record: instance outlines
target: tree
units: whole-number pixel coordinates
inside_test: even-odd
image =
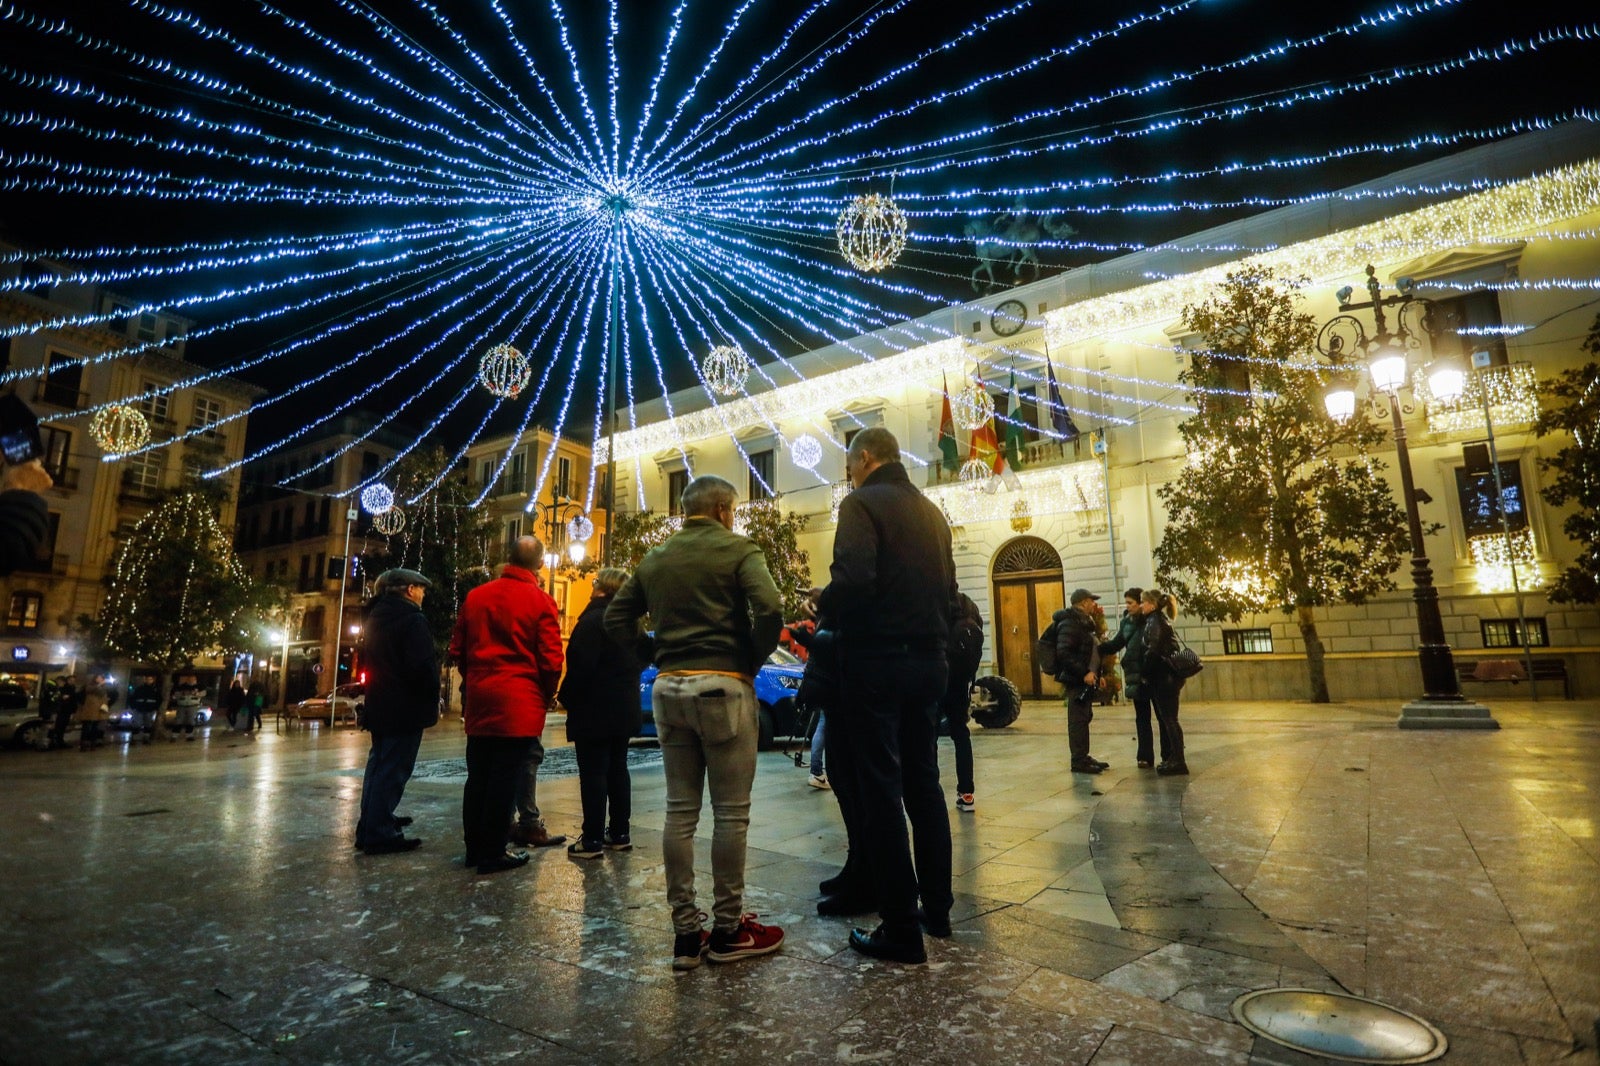
[[[81,616],[77,622],[97,655],[125,658],[155,667],[162,673],[162,703],[170,692],[173,671],[192,665],[196,658],[244,647],[255,623],[283,607],[283,590],[254,582],[231,549],[231,539],[216,517],[226,496],[208,483],[195,482],[166,494],[134,527],[116,550],[105,582],[109,592],[97,616]]]
[[[1228,275],[1214,299],[1184,310],[1184,324],[1203,338],[1204,346],[1179,379],[1190,387],[1198,411],[1179,425],[1190,458],[1178,479],[1158,489],[1170,519],[1155,553],[1157,575],[1202,619],[1238,621],[1244,614],[1275,609],[1294,615],[1306,647],[1310,700],[1329,701],[1323,649],[1312,609],[1333,603],[1360,604],[1376,593],[1397,587],[1391,577],[1408,548],[1404,517],[1369,451],[1385,439],[1383,431],[1364,409],[1342,424],[1325,416],[1322,396],[1331,371],[1314,363],[1315,319],[1299,311],[1295,284],[1279,280],[1269,268],[1253,267]]]
[[[1553,506],[1576,505],[1563,521],[1563,530],[1579,548],[1579,556],[1548,588],[1548,598],[1555,603],[1593,603],[1600,599],[1600,363],[1591,362],[1579,369],[1570,369],[1540,383],[1541,394],[1548,400],[1535,427],[1539,437],[1564,430],[1574,441],[1553,456],[1539,459],[1541,469],[1556,475],[1540,489],[1542,498]],[[1581,350],[1600,357],[1600,315],[1596,317]]]
[[[749,537],[763,550],[772,576],[782,599],[785,618],[802,618],[801,603],[810,587],[809,554],[798,547],[797,536],[805,530],[808,520],[806,515],[783,513],[774,500],[750,501],[738,509],[735,520],[735,530]],[[666,541],[679,526],[671,516],[647,510],[616,515],[612,542],[614,565],[632,571],[650,549]]]

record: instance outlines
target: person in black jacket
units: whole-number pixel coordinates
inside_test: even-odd
[[[1120,660],[1127,694],[1135,708],[1136,744],[1136,763],[1139,768],[1150,768],[1156,765],[1154,757],[1154,733],[1152,727],[1152,706],[1148,684],[1144,681],[1145,626],[1150,608],[1142,602],[1142,588],[1131,587],[1125,591],[1126,607],[1116,636],[1100,645],[1102,655],[1121,653]],[[1164,763],[1169,755],[1164,734],[1161,739],[1161,755]]]
[[[837,630],[842,685],[839,709],[829,708],[829,742],[836,738],[855,754],[854,772],[864,814],[864,849],[877,897],[881,923],[875,931],[853,930],[849,942],[854,949],[873,957],[909,963],[926,961],[921,924],[932,936],[950,935],[952,853],[949,821],[940,784],[937,756],[937,711],[946,687],[951,605],[957,595],[950,529],[941,511],[909,481],[895,436],[880,426],[858,431],[847,450],[846,471],[856,489],[841,502],[828,586],[820,593],[819,610]],[[906,827],[908,817],[915,837],[915,865]],[[836,780],[842,769],[835,763],[830,766]]]
[[[360,819],[356,831],[356,847],[368,855],[409,851],[421,845],[421,839],[404,837],[402,827],[410,822],[394,814],[413,770],[423,731],[437,722],[440,688],[438,649],[420,607],[431,582],[424,575],[409,569],[392,569],[378,577],[376,597],[368,607],[363,628],[363,659],[367,672],[365,707],[371,746],[363,779]]]
[[[972,689],[981,662],[984,639],[982,615],[974,601],[962,592],[952,607],[952,634],[948,650],[949,679],[942,706],[954,750],[957,782],[956,807],[958,811],[971,812],[975,810],[974,766],[968,720]]]
[[[1179,722],[1179,694],[1186,681],[1172,672],[1168,664],[1179,645],[1171,622],[1176,618],[1176,605],[1173,598],[1159,590],[1151,589],[1142,593],[1147,619],[1144,635],[1143,679],[1149,691],[1160,731],[1163,760],[1155,769],[1162,776],[1189,774],[1185,756],[1183,731]]]
[[[1055,612],[1052,619],[1056,627],[1057,681],[1064,686],[1064,698],[1068,714],[1068,733],[1071,758],[1070,767],[1073,772],[1095,774],[1102,772],[1110,765],[1091,756],[1089,725],[1093,718],[1092,703],[1098,681],[1099,659],[1099,633],[1094,619],[1085,605],[1091,605],[1099,598],[1087,589],[1078,588],[1072,594],[1068,608]]]
[[[566,736],[575,745],[583,819],[581,838],[567,848],[573,858],[593,859],[606,850],[630,850],[631,784],[627,763],[628,741],[640,733],[643,721],[639,682],[642,665],[631,647],[617,643],[606,634],[603,621],[605,610],[629,576],[626,570],[606,567],[596,573],[590,600],[571,630],[566,655],[566,672],[557,696],[567,713]]]

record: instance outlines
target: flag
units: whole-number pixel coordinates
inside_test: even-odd
[[[976,458],[993,473],[998,473],[1003,461],[992,417],[972,431],[970,444],[969,461]]]
[[[1021,466],[1020,459],[1025,442],[1024,416],[1019,393],[1015,380],[1015,375],[1013,370],[1010,377],[1009,407],[1005,429],[1004,452],[1006,461],[1013,470],[1019,470]]]
[[[1062,400],[1058,385],[1053,373],[1053,364],[1047,357],[1048,395],[1052,427],[1055,433],[1067,441],[1076,440],[1080,434]]]
[[[942,377],[943,389],[943,402],[939,433],[939,449],[942,454],[942,465],[945,471],[952,474],[957,473],[960,465],[959,450],[954,428],[951,403],[947,382]]]

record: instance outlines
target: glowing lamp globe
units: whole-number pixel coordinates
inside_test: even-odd
[[[372,523],[372,528],[381,535],[392,536],[400,532],[405,527],[405,518],[403,513],[399,508],[391,506],[390,508],[374,515]]]
[[[97,445],[111,457],[126,454],[142,447],[150,441],[149,423],[143,413],[133,406],[115,404],[103,408],[95,413],[90,424],[90,435]]]
[[[712,349],[702,363],[702,371],[707,383],[714,391],[723,396],[733,396],[743,391],[750,372],[750,359],[742,349],[736,346],[719,346]]]
[[[569,521],[566,528],[569,540],[580,544],[587,541],[593,536],[595,531],[593,522],[586,516],[580,514]]]
[[[841,253],[852,266],[863,272],[877,272],[892,266],[907,244],[908,223],[905,215],[888,196],[873,193],[854,198],[839,215],[836,224],[836,235]]]
[[[1391,344],[1379,345],[1369,359],[1368,368],[1374,387],[1383,392],[1393,393],[1404,384],[1407,376],[1407,359],[1403,350]]]
[[[989,423],[993,418],[995,410],[993,399],[986,388],[978,383],[974,382],[967,385],[952,401],[952,412],[955,419],[961,427],[970,430],[975,430]]]
[[[531,365],[526,356],[508,343],[491,347],[480,362],[478,377],[483,387],[493,395],[503,398],[516,398],[527,385],[531,378]]]
[[[1354,414],[1356,403],[1355,391],[1347,386],[1335,386],[1327,391],[1323,399],[1328,414],[1334,421],[1342,423],[1348,421]]]
[[[990,478],[994,476],[993,471],[988,463],[976,458],[967,460],[958,471],[958,480],[972,490],[976,490],[986,485]]]
[[[376,482],[367,486],[361,493],[361,502],[363,507],[369,514],[378,515],[388,511],[394,507],[395,499],[393,491],[387,486],[380,482]]]
[[[569,544],[567,551],[572,564],[576,566],[582,563],[586,555],[586,546],[581,542],[574,542]]]
[[[1428,391],[1435,400],[1444,403],[1451,403],[1459,399],[1465,390],[1466,375],[1459,358],[1445,356],[1434,360],[1428,368]]]
[[[798,466],[805,469],[814,469],[822,457],[822,448],[820,442],[814,437],[808,434],[804,434],[794,439],[790,446],[791,460]]]

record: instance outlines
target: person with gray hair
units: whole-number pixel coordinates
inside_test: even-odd
[[[362,660],[368,675],[364,710],[371,743],[363,779],[360,813],[355,839],[356,848],[369,855],[410,851],[421,845],[421,839],[404,837],[402,828],[411,821],[395,813],[413,770],[423,731],[438,721],[440,678],[437,645],[420,607],[432,581],[417,571],[403,568],[386,571],[377,578],[375,599],[368,605],[364,622]]]
[[[743,911],[743,886],[751,787],[754,779],[759,725],[753,677],[777,644],[783,622],[781,601],[761,549],[746,537],[732,532],[736,492],[728,480],[704,475],[691,481],[682,494],[683,528],[646,555],[604,613],[604,630],[618,645],[639,642],[646,613],[654,622],[654,661],[660,670],[652,690],[652,706],[663,757],[667,796],[662,852],[675,935],[672,967],[683,970],[699,967],[703,956],[719,963],[771,953],[782,944],[783,930],[758,923]],[[715,817],[711,861],[714,887],[713,930],[705,933],[695,895],[694,838],[707,785]]]

